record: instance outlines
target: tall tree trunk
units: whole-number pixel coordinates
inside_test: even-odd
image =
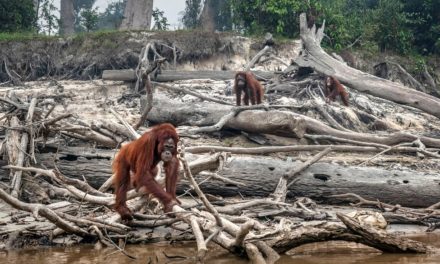
[[[120,29],[146,30],[149,30],[151,26],[152,13],[153,9],[153,0],[127,0],[126,6],[124,12],[124,18],[121,24]]]
[[[70,35],[74,34],[74,23],[75,19],[74,12],[73,0],[61,0],[60,17],[61,22],[61,26],[60,30],[62,35]]]
[[[39,8],[40,0],[33,0],[34,14],[35,12],[34,17],[34,22],[36,26],[38,23],[39,12]]]
[[[38,17],[39,3],[41,1],[37,0],[33,0],[33,1],[35,16]]]
[[[214,15],[212,7],[212,0],[205,0],[204,3],[203,9],[200,18],[201,26],[204,31],[207,31],[212,32],[215,30],[215,26]]]

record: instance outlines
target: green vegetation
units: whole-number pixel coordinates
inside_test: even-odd
[[[93,9],[94,8],[86,8],[88,9],[83,9],[81,12],[81,16],[80,25],[88,32],[89,32],[97,28],[98,21],[99,17],[98,13],[97,8]]]
[[[113,2],[108,5],[106,9],[103,13],[99,14],[98,25],[98,29],[116,29],[120,26],[122,22],[125,5],[125,1],[116,1],[118,2]]]
[[[193,29],[199,26],[198,15],[200,14],[201,10],[201,0],[186,0],[186,7],[181,18],[181,21],[185,27],[185,28],[189,29]]]
[[[9,0],[0,0],[0,32],[8,32],[27,31],[31,31],[35,25],[35,14],[32,0],[13,1]]]
[[[6,32],[0,32],[0,42],[11,41],[17,41],[36,40],[47,40],[57,38],[54,36],[50,36],[29,32],[10,32],[12,33]]]
[[[260,36],[266,32],[270,32],[279,37],[296,38],[299,34],[299,15],[304,12],[316,19],[315,23],[320,26],[325,19],[327,37],[323,40],[323,45],[334,50],[340,50],[349,47],[359,47],[368,51],[389,51],[401,54],[440,54],[440,0],[417,0],[411,1],[395,0],[245,0],[227,0],[223,1],[208,1],[213,12],[217,31],[233,30],[250,35]],[[196,28],[200,26],[197,16],[201,11],[200,0],[186,0],[187,5],[182,17],[182,22],[186,28]]]
[[[185,0],[186,7],[181,16],[182,25],[187,29],[196,29],[203,26],[199,21],[205,3],[209,8],[210,14],[215,30],[233,32],[261,37],[264,33],[269,32],[275,35],[278,39],[289,38],[297,38],[299,34],[299,15],[306,12],[309,18],[315,18],[315,22],[319,27],[325,20],[326,26],[326,36],[322,42],[325,47],[334,50],[342,50],[353,47],[373,54],[382,51],[414,56],[420,55],[425,56],[433,54],[440,55],[440,0],[415,0],[411,1],[397,0],[225,0],[221,1],[211,0]],[[53,5],[53,0],[37,0],[38,7],[33,6],[34,0],[13,1],[9,0],[0,0],[0,40],[24,39],[35,36],[31,33],[15,33],[19,32],[34,32],[46,35],[58,34],[58,19],[53,15],[57,12]],[[104,12],[100,13],[92,7],[97,0],[74,0],[74,9],[76,16],[75,23],[75,32],[83,32],[109,30],[117,29],[121,23],[126,0],[113,1]],[[155,9],[153,13],[153,29],[160,30],[167,30],[169,26],[167,19],[162,11]],[[6,32],[12,33],[9,37]]]
[[[41,31],[46,32],[49,36],[55,33],[59,28],[59,19],[55,16],[54,12],[57,10],[53,3],[53,0],[42,0],[38,1],[41,2],[39,6],[40,10],[40,13],[38,17],[38,21],[39,21],[37,28],[37,29],[40,33]]]
[[[153,21],[153,26],[152,28],[156,30],[167,30],[169,26],[168,20],[167,19],[164,15],[164,12],[156,8],[157,9],[154,9],[152,13]]]
[[[253,0],[249,1],[239,0],[231,2],[234,15],[234,23],[238,25],[238,29],[249,34],[259,34],[269,31],[277,35],[291,38],[299,36],[298,19],[300,13],[305,12],[316,16],[316,22],[319,26],[325,19],[326,25],[326,31],[328,38],[324,38],[324,45],[335,50],[343,49],[352,46],[361,46],[370,50],[375,50],[374,46],[383,51],[391,51],[403,54],[415,52],[423,54],[440,54],[440,0],[418,0],[414,1],[392,0],[318,0],[303,1],[293,0]]]

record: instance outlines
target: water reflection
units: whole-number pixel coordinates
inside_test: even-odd
[[[174,245],[130,245],[126,247],[126,251],[131,255],[137,258],[133,260],[112,249],[106,249],[96,250],[93,246],[87,245],[78,246],[63,248],[47,248],[20,250],[13,250],[0,252],[0,263],[8,263],[47,264],[65,264],[72,263],[84,264],[97,263],[114,264],[152,263],[194,263],[193,257],[196,253],[195,244],[191,243]],[[248,263],[230,254],[224,250],[215,248],[209,255],[207,263],[229,264],[234,263]]]
[[[189,243],[172,245],[165,244],[157,245],[131,245],[126,247],[127,252],[132,255],[138,258],[134,260],[130,259],[122,254],[109,249],[103,249],[99,250],[89,245],[64,248],[44,248],[29,250],[13,250],[0,252],[0,263],[51,264],[79,263],[79,264],[102,263],[108,264],[157,263],[194,263],[193,258],[196,252],[194,243]],[[294,264],[298,263],[307,264],[323,263],[330,264],[350,264],[363,263],[367,264],[386,263],[392,264],[403,263],[439,263],[438,256],[432,256],[408,254],[381,254],[371,250],[367,254],[364,248],[353,243],[349,247],[340,242],[331,242],[334,244],[315,244],[303,246],[303,248],[289,253],[295,255],[285,255],[276,263],[285,264]],[[215,264],[247,263],[248,262],[230,254],[224,250],[216,247],[214,250],[210,250],[206,263]],[[423,236],[411,237],[414,239],[425,242],[440,248],[440,234],[428,234]]]

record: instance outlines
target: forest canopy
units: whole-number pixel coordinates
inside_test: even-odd
[[[208,18],[211,22],[215,30],[241,33],[249,35],[262,35],[269,32],[278,37],[295,38],[299,37],[299,14],[304,12],[313,17],[316,24],[321,25],[325,19],[327,31],[327,36],[323,42],[324,46],[337,50],[358,46],[375,51],[390,51],[402,54],[415,53],[426,55],[440,53],[440,0],[416,0],[412,1],[394,0],[272,0],[227,0],[223,1],[201,0],[185,0],[186,7],[181,13],[181,26],[185,29],[195,29],[203,27],[205,23],[200,23],[204,16],[204,7],[209,6]],[[50,34],[57,31],[59,22],[53,14],[59,11],[53,7],[53,0],[26,0],[20,1],[0,0],[0,32],[31,32],[43,34]],[[73,4],[75,16],[75,32],[106,30],[117,29],[122,21],[125,4],[125,0],[116,0],[110,3],[103,12],[98,12],[92,7],[97,0],[74,0]],[[155,30],[168,30],[167,19],[160,10],[155,10],[152,24]],[[34,9],[33,4],[38,2],[38,7]]]

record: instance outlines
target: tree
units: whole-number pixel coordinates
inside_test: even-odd
[[[186,7],[181,18],[181,20],[185,28],[191,29],[199,27],[207,31],[215,31],[213,30],[223,31],[232,30],[232,11],[231,0],[225,0],[221,1],[213,0],[204,0],[202,9],[201,0],[186,0]]]
[[[308,1],[302,0],[236,0],[231,2],[234,23],[239,31],[243,31],[247,33],[256,34],[264,34],[266,31],[287,37],[295,37],[299,34],[298,21],[298,17],[301,12],[305,12],[308,7]]]
[[[42,31],[47,34],[50,35],[58,29],[59,25],[59,20],[55,14],[54,13],[57,9],[54,5],[52,0],[43,0],[42,4],[41,5],[41,13],[39,17],[39,22],[40,20],[39,27],[40,31]]]
[[[98,26],[97,24],[98,29],[115,29],[119,28],[122,22],[126,1],[121,0],[117,2],[110,3],[104,12],[99,15],[98,22]]]
[[[18,31],[29,31],[33,28],[36,16],[34,8],[34,4],[32,0],[13,1],[9,0],[0,0],[0,31],[4,32],[5,31],[9,32]]]
[[[373,9],[378,5],[372,0],[327,0],[325,1],[320,1],[319,5],[315,4],[320,11],[320,22],[325,19],[328,38],[324,38],[323,45],[337,50],[344,49],[347,47],[360,44],[361,39],[365,40],[372,37],[373,23]]]
[[[75,17],[75,21],[74,25],[75,29],[75,32],[81,32],[85,30],[85,29],[81,24],[82,19],[81,14],[82,10],[88,10],[92,9],[94,4],[95,4],[96,0],[73,0],[74,9]]]
[[[212,32],[215,30],[214,11],[212,7],[212,0],[205,0],[204,3],[201,15],[200,16],[200,25],[203,30]]]
[[[228,31],[232,30],[232,12],[231,1],[233,0],[224,0],[222,1],[210,1],[211,5],[211,8],[213,11],[215,25],[215,29],[219,31]]]
[[[75,20],[74,7],[73,0],[61,0],[60,11],[60,31],[61,35],[71,35],[75,32],[74,27]]]
[[[164,11],[162,11],[157,8],[155,9],[154,9],[152,14],[154,23],[153,25],[153,29],[160,30],[167,30],[169,25],[168,21],[166,17],[164,17]]]
[[[92,8],[88,9],[83,9],[81,12],[81,18],[80,25],[88,32],[97,28],[98,18],[98,13],[97,8],[92,9]]]
[[[440,1],[430,0],[425,0],[423,1],[404,1],[404,10],[407,14],[408,22],[408,26],[414,34],[414,45],[420,53],[427,55],[434,52],[440,55]]]
[[[181,21],[185,28],[190,29],[198,28],[199,22],[198,18],[201,10],[201,0],[186,0],[186,2],[185,9],[181,18]]]
[[[126,6],[124,12],[124,17],[121,24],[120,29],[144,30],[149,30],[151,26],[152,13],[153,9],[153,0],[127,0]]]
[[[375,11],[375,38],[379,46],[382,51],[391,50],[406,54],[411,48],[412,35],[410,31],[406,26],[408,23],[407,14],[403,10],[403,3],[399,0],[380,0],[378,7]]]

